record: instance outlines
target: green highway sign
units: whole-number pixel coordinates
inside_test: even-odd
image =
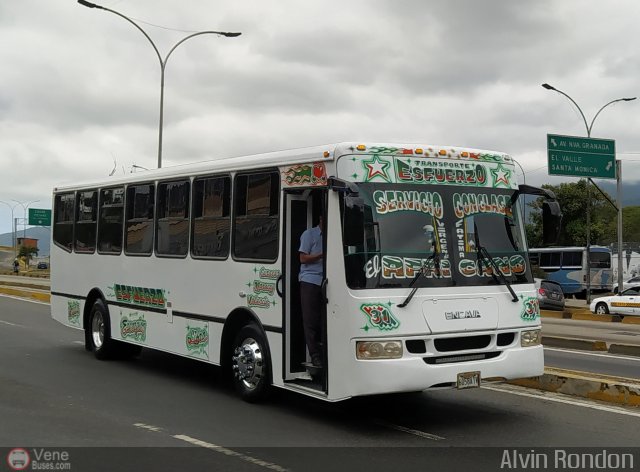
[[[28,213],[28,224],[34,226],[51,226],[51,217],[52,211],[48,209],[41,209],[29,208]]]
[[[616,179],[615,150],[615,140],[610,140],[547,134],[548,160],[549,175],[559,175],[583,177]]]

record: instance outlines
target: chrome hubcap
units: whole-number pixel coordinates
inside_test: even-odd
[[[252,338],[246,338],[235,350],[232,359],[232,367],[235,377],[242,382],[247,389],[254,389],[258,385],[262,378],[263,372],[263,359],[260,346],[256,340]]]
[[[99,312],[95,312],[92,319],[91,330],[93,343],[95,348],[99,349],[103,345],[104,339],[104,320],[102,314]]]

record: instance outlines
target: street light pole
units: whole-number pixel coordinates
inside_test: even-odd
[[[11,212],[11,222],[12,242],[12,246],[14,249],[14,257],[17,255],[16,250],[16,234],[14,230],[14,210],[17,205],[18,204],[12,205],[8,203],[0,200],[0,203],[2,203],[6,205],[10,208]]]
[[[623,290],[622,264],[622,188],[622,176],[621,178],[622,166],[620,160],[616,160],[617,200],[617,205],[613,205],[617,211],[618,221],[618,281],[619,293]],[[585,116],[578,104],[566,93],[544,82],[541,87],[559,93],[567,98],[573,103],[580,113],[583,119],[587,132],[587,137],[591,138],[591,133],[595,120],[605,108],[615,103],[623,101],[627,102],[632,101],[637,99],[637,97],[628,97],[616,99],[609,102],[602,106],[594,116],[589,125]],[[586,236],[587,242],[587,303],[590,303],[591,291],[591,279],[590,268],[591,264],[590,251],[590,209],[591,203],[589,182],[593,183],[591,178],[587,178],[587,198],[587,232]]]
[[[39,202],[41,200],[36,200],[26,203],[26,205],[23,203],[13,199],[11,200],[22,206],[24,211],[23,216],[24,214],[23,225],[23,239],[26,239],[26,235],[27,217],[27,210],[28,208],[31,204]]]
[[[174,50],[181,44],[193,37],[206,34],[213,34],[225,37],[237,37],[242,34],[238,32],[202,31],[191,34],[185,37],[175,44],[163,59],[158,49],[153,41],[147,33],[135,22],[123,14],[111,9],[90,2],[85,0],[78,0],[78,3],[89,8],[95,8],[110,12],[124,19],[133,25],[142,33],[152,46],[156,54],[160,64],[161,75],[160,88],[159,134],[158,139],[158,168],[161,168],[162,162],[163,125],[164,86],[165,78],[165,70],[167,61]]]

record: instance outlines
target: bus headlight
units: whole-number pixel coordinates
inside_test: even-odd
[[[365,360],[370,359],[395,359],[403,357],[403,349],[401,341],[356,341],[356,351],[357,359]]]
[[[521,347],[528,347],[535,346],[541,344],[541,332],[540,328],[535,330],[522,331],[521,336]]]

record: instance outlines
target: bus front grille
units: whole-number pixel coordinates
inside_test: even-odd
[[[431,357],[427,357],[423,358],[424,362],[430,365],[436,365],[452,363],[457,363],[491,359],[499,356],[502,352],[489,352],[485,353],[467,354],[445,356]]]
[[[476,336],[467,336],[447,338],[440,338],[434,339],[434,345],[437,351],[442,352],[446,352],[470,350],[481,349],[488,347],[491,342],[491,335],[480,335]]]

